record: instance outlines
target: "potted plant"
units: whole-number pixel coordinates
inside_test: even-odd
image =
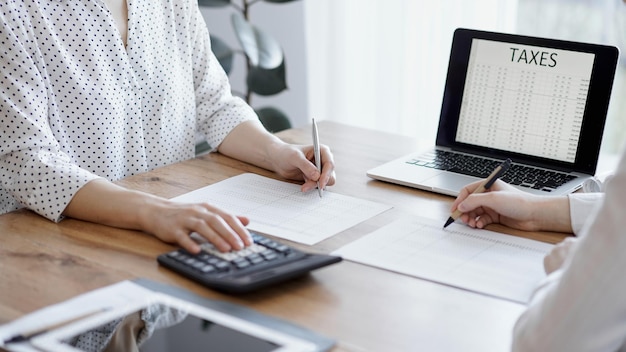
[[[211,33],[212,48],[218,60],[228,75],[232,70],[234,56],[238,54],[245,54],[246,64],[246,91],[239,94],[251,107],[253,94],[268,96],[278,94],[287,88],[286,79],[285,58],[282,48],[276,39],[250,22],[250,8],[257,3],[262,1],[272,3],[286,3],[298,0],[242,0],[238,2],[231,0],[198,0],[199,5],[209,7],[223,7],[230,6],[235,10],[231,16],[232,27],[242,50],[233,49],[217,36]],[[276,132],[292,127],[289,119],[280,109],[273,107],[262,107],[254,109],[264,126],[271,132]]]

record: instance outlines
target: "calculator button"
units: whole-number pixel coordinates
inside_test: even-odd
[[[204,267],[200,268],[200,271],[206,274],[208,274],[216,271],[215,267],[214,267],[210,265],[205,265]]]
[[[268,248],[272,249],[276,248],[279,244],[273,241],[269,241],[269,240],[265,243],[263,243],[264,246]]]
[[[250,266],[250,262],[243,258],[238,258],[240,259],[235,260],[234,259],[232,263],[238,268],[236,269],[241,269],[246,268]]]
[[[240,250],[233,253],[237,253],[238,256],[242,257],[246,257],[254,253],[251,249],[247,248],[244,248]]]
[[[196,260],[191,264],[193,268],[199,269],[205,266],[206,266],[206,264],[200,261]]]
[[[284,253],[288,252],[290,250],[288,246],[284,245],[281,244],[281,245],[276,246],[274,249],[279,252]]]
[[[263,261],[263,259],[260,254],[256,253],[252,253],[254,254],[249,255],[246,259],[253,263],[254,263],[259,260],[262,261]]]
[[[230,267],[230,265],[226,262],[222,261],[214,265],[218,271],[227,271]]]
[[[267,261],[271,261],[277,259],[278,257],[278,255],[276,253],[272,252],[267,252],[269,253],[262,254],[263,258]]]
[[[250,251],[252,251],[254,253],[259,253],[267,249],[266,248],[266,247],[257,244],[253,244],[249,247],[248,247]]]
[[[189,256],[188,255],[182,252],[176,251],[171,253],[170,252],[169,256],[180,262],[185,262],[183,261],[189,258]]]
[[[213,257],[210,255],[206,253],[200,253],[197,257],[202,260],[204,261],[208,261],[212,259]]]
[[[276,255],[276,253],[272,250],[268,250],[270,249],[266,250],[260,253],[260,255],[264,256],[271,255]]]
[[[234,263],[235,265],[238,269],[242,269],[246,268],[250,266],[250,262],[249,262],[246,260],[243,261]]]
[[[180,252],[176,251],[169,253],[168,256],[174,259],[177,259],[178,260],[182,254]]]
[[[237,258],[233,260],[232,259],[232,263],[236,265],[242,263],[247,263],[247,260],[244,258]]]
[[[258,243],[265,246],[267,245],[267,243],[273,242],[270,239],[266,238],[257,238],[259,237],[255,238],[255,243]]]

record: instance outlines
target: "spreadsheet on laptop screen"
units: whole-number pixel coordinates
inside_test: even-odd
[[[455,140],[459,142],[574,163],[576,156],[594,61],[594,54],[473,38],[471,47],[457,130]]]

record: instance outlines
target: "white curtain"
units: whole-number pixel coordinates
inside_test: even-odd
[[[427,1],[405,0],[305,0],[305,22],[308,54],[309,108],[310,115],[320,120],[331,120],[358,126],[417,137],[427,143],[433,143],[437,128],[453,30],[459,27],[512,32],[516,29],[517,0],[443,0]]]
[[[626,3],[621,0],[519,0],[518,13],[518,31],[525,34],[539,36],[545,36],[576,41],[599,43],[614,45],[620,48],[620,62],[617,69],[602,143],[602,154],[618,154],[622,149],[626,141],[626,101],[624,97],[626,93]]]
[[[626,63],[626,4],[621,0],[440,0],[429,1],[407,0],[306,0],[305,4],[305,22],[308,56],[308,89],[309,115],[321,120],[325,119],[420,138],[425,143],[432,143],[437,127],[451,41],[453,30],[458,27],[500,31],[616,45],[621,49],[622,59],[617,72],[603,143],[603,153],[618,153],[626,139],[626,77]]]

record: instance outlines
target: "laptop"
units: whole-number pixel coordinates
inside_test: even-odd
[[[512,159],[512,165],[501,179],[517,188],[534,194],[551,195],[568,194],[580,188],[584,181],[595,174],[619,53],[617,47],[460,28],[454,32],[435,146],[426,151],[417,151],[367,171],[368,176],[375,179],[448,195],[456,196],[465,185],[488,176],[503,160]]]

